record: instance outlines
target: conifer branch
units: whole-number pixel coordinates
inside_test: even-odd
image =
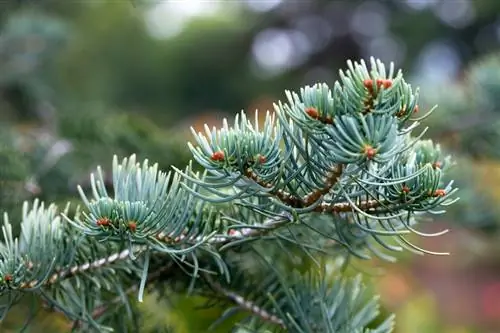
[[[210,130],[206,125],[204,134],[193,131],[196,143],[187,145],[204,172],[194,171],[190,163],[185,169],[163,172],[146,160],[138,164],[135,155],[120,160],[114,156],[111,177],[105,178],[100,167],[90,178],[89,194],[78,188],[85,209],[69,218],[67,209],[60,214],[54,205],[46,206],[38,201],[24,205],[20,236],[16,238],[6,215],[2,229],[3,238],[0,244],[0,294],[18,295],[24,292],[37,292],[81,326],[85,322],[94,327],[118,298],[109,297],[138,290],[141,298],[148,284],[169,271],[164,267],[154,271],[159,257],[189,268],[193,286],[202,275],[213,290],[254,316],[292,332],[316,331],[333,332],[362,332],[378,314],[376,299],[364,305],[365,298],[356,300],[356,322],[349,322],[351,300],[358,298],[359,281],[330,285],[322,276],[294,274],[291,283],[273,267],[272,279],[262,283],[230,276],[234,268],[225,256],[229,249],[246,242],[263,239],[270,241],[253,243],[267,248],[278,260],[291,253],[281,242],[287,241],[316,262],[311,250],[321,256],[333,242],[341,257],[348,253],[366,259],[372,254],[384,259],[393,260],[383,251],[399,251],[406,249],[419,253],[431,253],[410,243],[402,234],[413,232],[423,236],[436,236],[419,232],[414,228],[420,213],[436,213],[455,202],[453,182],[444,180],[452,159],[442,154],[440,146],[422,138],[425,132],[412,134],[419,124],[412,116],[418,109],[418,90],[414,91],[392,64],[387,68],[379,60],[371,59],[369,70],[364,61],[357,63],[348,62],[348,70],[340,73],[340,80],[330,88],[325,83],[303,88],[297,93],[286,91],[287,103],[276,102],[274,113],[268,112],[262,127],[256,113],[254,122],[249,121],[244,111],[237,115],[233,127],[224,119],[222,128]],[[223,276],[232,281],[228,288],[207,276],[206,271]],[[377,332],[391,332],[392,320],[388,319],[380,325]],[[85,293],[96,288],[100,291],[90,301]],[[259,296],[249,292],[257,286],[263,287]],[[6,310],[17,300],[16,296],[9,299]],[[130,279],[140,278],[139,288]],[[189,279],[188,275],[179,274],[174,277]],[[247,251],[248,247],[238,247],[238,251]]]
[[[125,249],[120,252],[114,253],[108,256],[89,262],[82,264],[76,265],[70,268],[59,271],[53,274],[45,281],[44,285],[49,285],[57,283],[62,280],[71,278],[79,274],[87,272],[94,269],[99,269],[103,267],[114,263],[120,260],[124,260],[130,257],[131,253],[137,254],[146,250],[145,246],[135,247],[134,252],[129,249]],[[21,282],[19,288],[21,289],[32,288],[39,282],[35,280],[28,282]],[[29,266],[33,267],[35,265],[31,262]]]

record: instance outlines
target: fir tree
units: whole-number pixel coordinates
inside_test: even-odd
[[[23,205],[20,234],[16,236],[6,214],[0,246],[0,288],[3,315],[22,297],[38,298],[73,321],[75,331],[141,331],[144,322],[131,295],[141,302],[146,293],[155,292],[162,298],[173,292],[204,296],[208,305],[226,309],[214,326],[236,315],[235,332],[391,332],[394,316],[380,316],[377,298],[363,284],[359,275],[353,277],[345,273],[353,258],[395,260],[398,252],[432,253],[410,242],[408,235],[434,236],[417,231],[414,226],[429,214],[437,214],[457,200],[452,181],[446,180],[445,175],[452,162],[433,141],[423,139],[426,129],[419,130],[419,122],[431,113],[419,109],[418,91],[405,81],[401,72],[372,58],[369,64],[348,62],[348,69],[340,72],[340,81],[329,87],[325,84],[304,87],[298,92],[286,92],[286,101],[276,103],[274,112],[268,112],[262,124],[256,112],[254,122],[242,111],[231,125],[225,119],[220,129],[205,127],[205,134],[193,131],[194,139],[188,146],[199,169],[191,162],[184,168],[164,171],[147,160],[139,161],[135,155],[113,158],[112,172],[108,174],[99,167],[91,176],[89,186],[77,188],[83,203],[81,207],[55,205],[35,200]]]

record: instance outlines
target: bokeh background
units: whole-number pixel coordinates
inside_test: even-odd
[[[76,184],[88,185],[88,174],[98,165],[110,168],[112,154],[133,154],[158,162],[164,170],[173,165],[183,167],[190,157],[185,144],[190,139],[189,126],[200,128],[204,123],[219,126],[224,117],[232,118],[238,111],[271,110],[273,102],[284,99],[284,89],[298,90],[301,86],[318,82],[334,83],[347,60],[368,59],[373,56],[404,70],[407,81],[421,87],[420,109],[424,111],[439,103],[439,108],[424,124],[430,126],[427,137],[439,140],[457,162],[452,175],[460,186],[462,200],[445,215],[422,228],[428,232],[450,227],[451,233],[437,238],[419,239],[418,244],[433,251],[452,252],[451,256],[419,256],[403,254],[397,264],[375,263],[357,263],[381,295],[384,310],[397,313],[397,333],[445,333],[500,332],[500,75],[500,2],[495,0],[387,0],[383,1],[325,0],[182,0],[176,1],[112,0],[0,0],[0,208],[18,220],[22,201],[36,197],[63,205],[69,200],[77,200]],[[150,298],[141,306],[153,322],[173,324],[179,332],[204,332],[214,314],[192,309],[187,301],[178,298],[176,306]],[[68,324],[59,314],[46,310],[39,313],[30,332],[68,332]],[[0,332],[19,332],[18,324],[26,315],[27,307],[21,303],[0,325]]]

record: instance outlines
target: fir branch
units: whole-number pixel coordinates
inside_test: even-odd
[[[144,252],[149,248],[145,245],[141,245],[129,248],[98,259],[55,272],[46,279],[42,284],[46,286],[55,284],[65,280],[87,272],[90,270],[96,270],[115,263],[121,260],[125,260]],[[264,222],[257,228],[252,228],[234,229],[229,235],[213,237],[209,243],[219,248],[227,247],[227,245],[237,240],[240,244],[242,241],[254,239],[259,236],[262,236],[287,224],[294,220],[287,214],[283,214],[283,217],[275,218],[271,218]],[[27,282],[20,282],[19,289],[30,289],[37,285],[40,281],[35,280]],[[176,241],[179,242],[188,236],[184,234],[177,237]],[[156,238],[163,240],[168,237],[160,234]],[[148,274],[148,280],[153,277],[158,273]],[[30,267],[37,265],[31,262],[27,264]],[[168,244],[172,244],[171,240],[167,239]],[[195,242],[190,244],[194,246]]]
[[[253,124],[242,111],[231,128],[225,119],[221,129],[205,129],[205,134],[193,132],[197,145],[188,144],[195,160],[206,170],[202,174],[193,171],[191,163],[183,171],[163,172],[146,160],[138,164],[135,155],[123,159],[113,158],[112,183],[107,185],[101,168],[91,175],[89,195],[78,189],[86,209],[69,218],[67,212],[57,213],[54,204],[47,207],[36,200],[30,209],[24,204],[20,236],[16,238],[6,215],[0,247],[0,293],[10,295],[6,310],[21,292],[37,292],[81,326],[83,322],[95,328],[100,326],[97,322],[118,299],[114,295],[133,292],[138,288],[141,296],[146,284],[168,273],[168,269],[148,272],[150,264],[161,256],[174,263],[183,262],[191,271],[190,291],[201,274],[213,290],[253,316],[291,331],[362,332],[377,313],[376,300],[367,304],[359,296],[360,280],[349,283],[340,278],[332,286],[321,276],[311,274],[306,278],[296,274],[288,278],[277,271],[264,283],[239,279],[236,285],[224,252],[234,246],[256,240],[270,240],[266,245],[288,251],[281,241],[290,242],[315,261],[309,250],[321,253],[329,249],[333,243],[341,256],[346,252],[368,259],[367,251],[387,260],[393,259],[379,250],[375,243],[390,251],[410,250],[419,253],[430,253],[406,241],[402,234],[411,232],[431,237],[414,229],[419,214],[447,207],[455,201],[453,183],[444,181],[445,173],[451,162],[432,141],[422,140],[425,130],[413,137],[412,132],[419,124],[410,118],[418,109],[418,90],[414,91],[392,64],[387,69],[379,60],[371,59],[371,70],[363,63],[348,62],[348,70],[340,73],[340,80],[330,89],[325,83],[303,88],[297,93],[286,91],[287,103],[276,103],[274,113],[267,113],[263,127],[259,124],[257,112]],[[228,287],[211,279],[204,271],[217,266],[218,272],[209,272],[226,276]],[[344,309],[354,300],[357,313],[351,323]],[[380,332],[390,332],[392,325],[390,319],[379,327]],[[89,299],[88,294],[97,284],[100,288]],[[259,285],[263,293],[250,294]],[[140,288],[131,282],[140,277]],[[62,217],[69,223],[62,225]]]

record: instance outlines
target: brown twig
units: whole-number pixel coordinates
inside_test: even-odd
[[[269,192],[278,198],[282,202],[296,208],[303,207],[305,203],[302,199],[293,195],[292,194],[280,189],[274,189]],[[273,185],[265,182],[256,175],[251,169],[247,169],[244,175],[248,178],[252,180],[259,185],[265,188],[272,188]]]
[[[355,209],[351,203],[344,202],[340,203],[331,204],[327,203],[322,203],[315,208],[316,213],[317,212],[329,213],[333,213],[350,212],[355,211]],[[368,211],[375,208],[380,206],[381,202],[378,200],[364,200],[355,205],[361,210],[364,211]]]
[[[284,321],[275,315],[268,312],[264,309],[258,306],[252,302],[247,300],[243,297],[236,293],[226,289],[218,283],[214,281],[206,274],[203,274],[204,278],[212,289],[217,292],[221,294],[237,305],[237,306],[243,310],[251,313],[259,317],[263,320],[268,322],[279,326],[285,328]]]
[[[313,191],[302,198],[294,196],[288,192],[278,189],[271,191],[280,201],[294,208],[303,208],[308,207],[316,203],[321,197],[329,192],[338,182],[344,170],[344,165],[340,164],[341,165],[334,166],[325,178],[325,184],[323,188]],[[314,212],[327,213],[332,213],[351,212],[356,210],[350,202],[329,203],[321,202],[318,206],[314,208]],[[367,200],[357,203],[356,207],[364,211],[368,211],[380,206],[380,201],[376,200]],[[250,169],[244,175],[253,180],[262,187],[271,188],[273,184],[266,183],[257,177]]]
[[[293,195],[281,189],[273,189],[270,193],[277,197],[282,202],[294,208],[304,208],[310,206],[320,199],[321,196],[327,194],[337,183],[342,174],[344,166],[342,165],[338,165],[331,168],[325,179],[325,184],[323,188],[315,190],[301,198]],[[265,182],[249,169],[245,172],[245,176],[265,188],[272,188],[272,184]]]
[[[322,189],[316,190],[305,196],[303,200],[307,206],[314,204],[318,200],[319,200],[321,196],[326,194],[336,185],[342,174],[344,166],[341,164],[333,168],[327,175],[325,179],[325,185]]]

